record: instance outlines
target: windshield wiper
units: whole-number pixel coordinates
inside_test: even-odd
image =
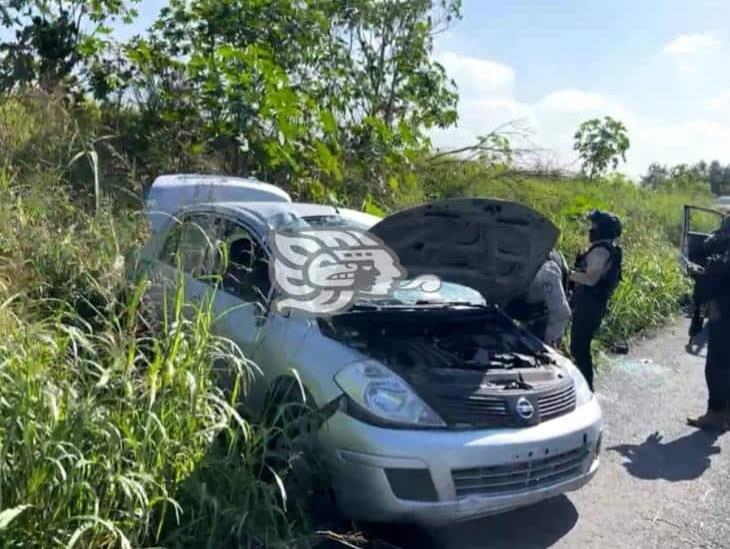
[[[411,309],[422,308],[441,309],[450,308],[458,306],[467,307],[483,307],[483,304],[472,303],[460,301],[439,301],[419,300],[415,302],[408,302],[381,300],[356,301],[351,308],[354,310],[369,310],[392,309]]]

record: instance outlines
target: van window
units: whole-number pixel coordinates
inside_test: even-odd
[[[224,228],[222,239],[227,261],[220,267],[223,277],[223,290],[247,302],[262,302],[266,300],[271,286],[269,276],[269,268],[268,257],[256,239],[242,226],[229,220]]]

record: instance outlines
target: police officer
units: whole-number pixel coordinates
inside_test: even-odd
[[[616,241],[622,234],[622,225],[620,219],[612,213],[593,210],[587,217],[591,224],[588,237],[590,245],[585,253],[578,255],[575,266],[569,277],[573,285],[572,299],[573,319],[571,331],[571,352],[578,368],[581,370],[589,385],[593,390],[593,365],[591,351],[591,343],[608,309],[609,300],[620,282],[622,273],[623,251]]]
[[[526,294],[515,300],[506,307],[505,312],[525,325],[534,335],[542,340],[547,344],[555,347],[559,345],[566,327],[571,315],[566,293],[569,270],[563,256],[557,250],[553,250],[541,266],[533,280]]]
[[[725,217],[722,222],[719,228],[712,233],[702,244],[698,252],[699,259],[703,264],[713,255],[720,254],[730,248],[730,217]],[[704,326],[704,322],[702,316],[702,304],[698,302],[697,291],[697,286],[696,282],[693,294],[693,311],[692,318],[689,330],[690,342],[701,332]],[[691,269],[689,273],[693,278],[697,275],[701,274],[701,270]]]
[[[700,305],[707,304],[709,308],[707,353],[705,371],[705,376],[709,394],[707,412],[698,418],[688,418],[689,425],[703,429],[730,429],[730,237],[730,230],[723,234],[719,234],[709,243],[714,254],[708,258],[705,268],[697,267],[693,268],[696,281],[695,297]]]

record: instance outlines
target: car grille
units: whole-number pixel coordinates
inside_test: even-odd
[[[510,415],[508,409],[507,401],[501,397],[474,394],[466,397],[460,397],[444,396],[439,399],[439,409],[447,418],[453,422],[469,422],[488,423],[492,421],[508,420]]]
[[[542,396],[538,397],[538,405],[541,421],[546,421],[566,414],[574,410],[576,406],[576,393],[574,384],[570,384],[570,386]]]
[[[451,471],[457,498],[473,495],[480,495],[484,496],[509,494],[547,487],[581,475],[583,464],[590,452],[588,447],[582,447],[571,451],[549,457],[504,465],[455,470]]]
[[[507,428],[524,427],[553,419],[571,412],[576,408],[576,394],[574,384],[570,382],[559,387],[540,392],[514,393],[502,396],[493,392],[487,394],[473,393],[469,394],[449,393],[447,386],[441,387],[440,392],[430,399],[436,412],[450,425],[464,424],[480,427],[496,427]],[[516,415],[514,405],[522,394],[534,404],[537,414],[528,422]]]

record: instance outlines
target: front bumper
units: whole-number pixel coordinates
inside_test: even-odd
[[[338,508],[351,519],[381,522],[410,522],[433,526],[491,515],[538,502],[582,487],[596,474],[599,464],[600,440],[603,426],[602,413],[594,397],[589,403],[566,415],[530,428],[469,431],[426,431],[385,429],[361,422],[341,412],[332,416],[320,432],[320,443],[331,472]],[[454,478],[455,471],[497,471],[499,475],[513,475],[503,472],[511,467],[523,472],[535,464],[566,455],[575,455],[580,452],[580,460],[567,476],[554,477],[545,482],[527,482],[521,488],[497,493],[460,493]],[[429,495],[412,499],[398,497],[394,491],[391,473],[414,471],[413,479],[423,479],[430,485],[421,490],[413,485],[409,491]]]

